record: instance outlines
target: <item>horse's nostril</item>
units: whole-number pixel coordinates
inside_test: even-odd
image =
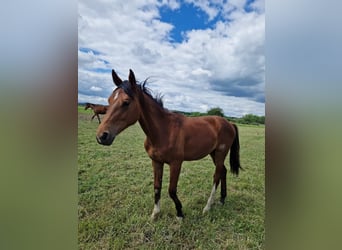
[[[115,138],[115,134],[111,134],[110,132],[101,132],[103,133],[99,133],[96,137],[96,139],[99,144],[108,146],[112,144],[112,143]]]
[[[108,137],[108,133],[106,132],[105,132],[101,135],[100,139],[101,141],[105,141]]]

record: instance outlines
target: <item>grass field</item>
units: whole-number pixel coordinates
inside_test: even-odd
[[[240,149],[241,164],[245,170],[240,172],[239,178],[227,173],[227,196],[226,203],[222,206],[219,202],[220,188],[216,194],[216,201],[209,213],[203,215],[202,211],[210,194],[214,167],[210,157],[197,161],[183,163],[180,178],[178,184],[178,195],[183,205],[184,219],[181,223],[176,218],[176,211],[174,205],[167,192],[169,177],[168,165],[165,165],[161,201],[161,213],[158,219],[152,223],[150,217],[154,204],[153,179],[151,162],[144,150],[143,144],[145,136],[138,123],[121,133],[110,147],[101,146],[96,142],[95,133],[98,125],[97,121],[90,122],[91,111],[85,111],[80,106],[78,118],[78,169],[79,203],[78,207],[79,225],[78,241],[80,249],[264,249],[265,234],[264,219],[265,215],[264,176],[265,148],[265,128],[261,126],[254,126],[238,125],[240,134]],[[225,165],[229,168],[228,158]]]

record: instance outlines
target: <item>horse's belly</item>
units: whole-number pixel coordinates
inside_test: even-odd
[[[209,132],[211,132],[212,131],[208,131],[205,135],[194,135],[190,136],[185,140],[184,149],[184,160],[197,160],[202,158],[206,156],[212,152],[215,148],[216,144],[216,139],[214,134]]]
[[[215,149],[215,145],[214,142],[209,142],[205,143],[201,142],[203,143],[199,143],[185,147],[184,152],[184,160],[189,161],[193,160],[197,160],[203,158],[209,154]]]
[[[187,161],[192,161],[201,159],[208,155],[210,152],[206,153],[202,153],[194,154],[189,154],[188,152],[188,154],[184,156],[184,160]]]

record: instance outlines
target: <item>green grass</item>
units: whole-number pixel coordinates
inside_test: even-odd
[[[210,194],[214,166],[209,156],[199,161],[184,162],[178,184],[178,195],[183,205],[183,210],[185,217],[182,222],[177,221],[174,204],[167,194],[167,189],[169,178],[169,167],[165,164],[161,202],[161,213],[157,220],[152,222],[150,218],[154,203],[153,180],[151,161],[144,150],[143,144],[145,136],[138,124],[133,125],[119,135],[110,147],[101,146],[96,142],[95,135],[98,123],[94,121],[90,122],[91,113],[84,110],[79,107],[78,139],[79,225],[78,241],[80,249],[263,249],[265,237],[264,219],[265,213],[264,178],[265,142],[264,126],[249,126],[239,125],[241,152],[240,150],[241,164],[245,170],[240,172],[239,178],[227,174],[227,195],[226,203],[222,206],[219,202],[220,188],[216,194],[216,201],[209,213],[203,215],[202,211]],[[229,167],[228,158],[225,165]]]

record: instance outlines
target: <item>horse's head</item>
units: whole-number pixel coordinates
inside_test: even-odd
[[[140,111],[138,87],[134,74],[132,70],[130,70],[129,75],[129,80],[122,81],[118,76],[114,70],[112,70],[112,75],[113,81],[117,88],[113,92],[108,99],[109,106],[107,112],[98,128],[96,137],[98,142],[103,145],[111,145],[115,138],[118,134],[129,126],[134,124],[138,120],[140,116]]]
[[[86,111],[89,107],[90,109],[90,103],[86,103],[85,108]]]

